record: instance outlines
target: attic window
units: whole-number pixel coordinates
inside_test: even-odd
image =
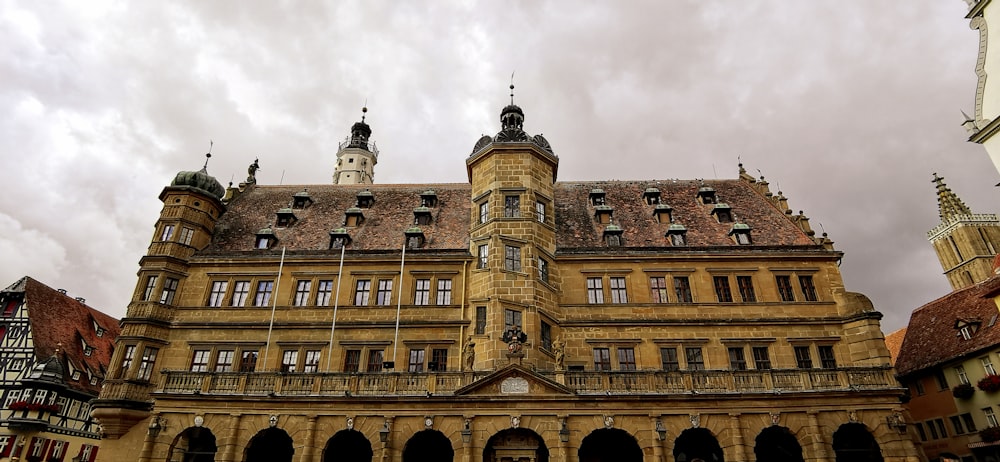
[[[616,225],[612,224],[605,228],[604,233],[604,239],[606,243],[609,247],[618,247],[622,246],[622,235],[623,229]]]
[[[105,330],[101,327],[98,326],[96,329],[96,336],[98,337],[102,337],[104,336]]]
[[[660,203],[660,190],[656,188],[647,188],[643,194],[643,198],[648,205],[655,205]]]
[[[653,214],[658,223],[668,223],[672,222],[672,209],[669,205],[663,204],[657,204],[654,210]]]
[[[79,370],[76,370],[72,372],[71,379],[74,380],[79,380],[81,376],[81,374]]]
[[[414,225],[430,225],[432,218],[430,209],[426,206],[421,206],[414,209]]]
[[[346,228],[339,228],[330,232],[330,249],[340,249],[350,244],[351,240],[350,236],[347,232]]]
[[[269,224],[266,228],[259,230],[256,234],[255,249],[268,249],[272,248],[277,241],[273,231]]]
[[[421,193],[421,207],[435,207],[437,204],[437,198],[435,190],[428,190]]]
[[[698,199],[700,199],[703,204],[716,204],[715,189],[708,186],[703,186],[699,188],[697,195]]]
[[[302,209],[306,208],[313,203],[313,201],[310,196],[307,189],[293,195],[293,203],[292,208],[297,209]]]
[[[92,355],[95,350],[93,347],[88,346],[84,348],[84,355],[90,357],[88,356],[92,356]]]
[[[667,239],[670,241],[671,246],[686,246],[686,228],[682,225],[674,223],[676,224],[671,224],[666,234]]]
[[[591,205],[596,206],[600,206],[605,205],[605,191],[602,189],[596,188],[591,190],[589,196]]]
[[[741,223],[735,223],[727,235],[732,236],[738,245],[748,245],[752,244],[751,234],[751,226]]]
[[[90,385],[97,385],[98,383],[98,379],[96,376],[92,376],[90,379]]]
[[[291,208],[281,208],[277,213],[277,218],[276,225],[280,227],[287,227],[292,225],[297,219],[293,212]]]
[[[354,227],[359,226],[363,223],[365,218],[361,209],[357,207],[352,207],[347,209],[346,213],[345,225],[349,227]]]
[[[425,242],[425,237],[422,231],[419,227],[414,226],[410,228],[405,231],[406,244],[407,248],[414,249],[419,248],[423,246]]]
[[[613,207],[605,205],[599,205],[595,207],[595,219],[598,223],[605,224],[610,224],[613,213]]]
[[[717,203],[713,208],[711,214],[715,216],[719,223],[729,223],[733,222],[733,216],[731,208],[727,204],[721,203]]]
[[[357,196],[357,207],[364,208],[370,208],[374,202],[374,196],[370,191],[366,190],[358,193]]]
[[[955,324],[954,328],[958,330],[957,336],[959,336],[964,340],[970,340],[976,333],[980,329],[981,321],[977,319],[966,320],[962,319],[958,319]]]

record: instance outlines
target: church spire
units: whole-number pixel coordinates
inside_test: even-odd
[[[972,212],[964,203],[944,182],[943,178],[934,173],[932,182],[936,183],[937,194],[938,198],[939,214],[943,222],[960,215],[970,215]]]

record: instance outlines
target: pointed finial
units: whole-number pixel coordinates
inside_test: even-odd
[[[937,192],[940,218],[945,221],[957,215],[967,215],[972,213],[963,201],[944,183],[944,179],[934,172],[932,181],[935,185]]]
[[[964,110],[960,109],[961,112],[967,122],[970,121],[974,121],[973,117],[972,119],[968,114],[966,114]]]
[[[368,110],[367,107],[367,97],[364,104],[364,105],[362,109],[362,114],[363,112],[362,118],[362,122],[366,121],[365,120],[366,114]]]
[[[513,82],[514,75],[514,71],[512,71],[510,86],[510,88],[509,86],[511,93],[510,92],[511,103],[509,104],[513,105],[514,103],[514,98],[513,100],[514,94],[514,87],[515,89]]]
[[[206,160],[203,166],[203,170],[206,170],[207,168],[208,161],[211,157],[211,153],[214,143],[211,139],[210,142],[210,147],[209,151],[204,155],[206,156]]]

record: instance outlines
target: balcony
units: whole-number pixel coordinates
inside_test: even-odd
[[[831,391],[889,390],[900,388],[888,367],[867,368],[815,369],[810,370],[692,371],[665,372],[661,371],[565,372],[542,371],[538,374],[560,382],[579,395],[603,394],[608,395],[659,395],[785,393]],[[451,395],[457,390],[489,375],[488,370],[472,373],[452,372],[422,373],[393,372],[379,373],[301,373],[259,372],[254,373],[165,371],[159,394],[185,394],[283,396],[402,396]]]
[[[167,306],[151,301],[137,301],[130,304],[127,310],[126,317],[132,320],[144,320],[164,322],[170,322],[172,315],[172,310]]]

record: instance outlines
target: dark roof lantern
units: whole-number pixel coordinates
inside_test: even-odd
[[[435,207],[437,203],[437,193],[433,190],[425,190],[421,195],[421,207]]]
[[[285,227],[290,226],[296,222],[297,218],[292,209],[286,207],[278,210],[277,214],[277,220],[276,225],[280,227]]]
[[[604,205],[606,198],[606,194],[604,190],[599,188],[594,188],[589,192],[589,197],[591,204],[595,206]]]
[[[671,223],[668,229],[667,234],[682,234],[687,232],[686,227],[678,223]]]
[[[686,227],[678,223],[671,223],[665,235],[665,236],[672,246],[684,246],[687,244],[686,239]]]
[[[362,120],[352,125],[350,139],[348,147],[369,150],[368,141],[372,133],[371,127],[365,122],[367,107],[362,108],[363,113]]]
[[[330,238],[330,249],[337,249],[348,246],[351,242],[351,238],[346,228],[344,227],[340,227],[329,232]]]
[[[697,193],[697,197],[705,204],[714,204],[716,201],[715,193],[715,189],[711,187],[706,185],[702,185],[699,189]]]
[[[421,228],[414,226],[405,230],[404,234],[406,239],[406,247],[412,249],[419,248],[423,246],[425,242],[425,236]]]
[[[257,249],[271,249],[278,240],[270,224],[268,226],[256,232],[255,247]]]
[[[647,204],[659,204],[661,193],[659,189],[654,187],[644,189],[646,190],[643,193],[643,198]]]
[[[713,206],[711,213],[720,223],[733,222],[732,214],[732,210],[730,206],[725,203],[719,202]]]
[[[622,239],[623,229],[619,226],[614,224],[610,224],[606,226],[603,232],[603,237],[606,243],[610,246],[622,246]]]
[[[751,231],[752,229],[748,224],[738,222],[733,224],[728,234],[730,236],[734,238],[739,245],[748,245],[752,243],[751,236]]]
[[[653,215],[659,223],[668,223],[672,222],[672,207],[666,204],[658,203],[654,208]]]
[[[373,205],[374,201],[374,195],[369,190],[365,190],[357,193],[356,197],[357,199],[357,206],[363,208],[369,208]]]
[[[365,218],[362,209],[358,207],[349,207],[345,212],[345,220],[346,226],[351,227],[358,226],[363,223]]]
[[[308,194],[308,189],[304,189],[304,190],[293,195],[293,203],[292,208],[299,209],[306,208],[314,202],[309,193]]]
[[[426,225],[430,224],[431,218],[431,209],[425,206],[420,206],[415,208],[413,212],[414,216],[415,223],[421,225]]]

